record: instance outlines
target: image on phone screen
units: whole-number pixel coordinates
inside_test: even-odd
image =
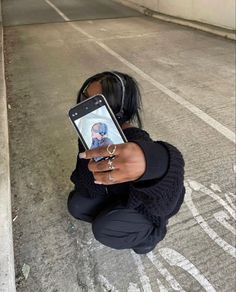
[[[100,146],[106,146],[110,144],[116,144],[125,143],[119,132],[108,111],[105,105],[100,107],[78,119],[74,120],[75,124],[82,136],[89,149],[93,149]]]

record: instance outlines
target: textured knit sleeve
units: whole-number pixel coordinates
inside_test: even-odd
[[[143,152],[145,160],[146,166],[145,170],[143,174],[140,178],[136,180],[136,182],[145,181],[149,181],[154,179],[161,178],[166,172],[168,167],[169,161],[169,157],[167,149],[160,143],[156,142],[152,140],[147,132],[138,128],[129,128],[124,131],[127,138],[129,142],[134,142],[140,147]]]
[[[142,150],[144,154],[146,164],[146,168],[144,173],[143,174],[136,182],[138,182],[156,179],[161,177],[164,176],[168,168],[169,162],[169,157],[167,149],[160,143],[157,141],[158,142],[150,141],[134,140],[131,142],[135,142]]]
[[[128,206],[131,208],[140,209],[144,208],[147,212],[153,216],[168,216],[176,210],[182,202],[185,191],[184,186],[184,160],[182,155],[178,149],[172,145],[166,142],[157,141],[158,143],[164,146],[168,153],[169,161],[167,170],[164,175],[160,178],[147,181],[143,181],[133,182],[130,187],[130,194],[128,202]]]

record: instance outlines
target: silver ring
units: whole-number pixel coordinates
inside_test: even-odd
[[[108,169],[111,170],[115,169],[115,168],[112,163],[112,159],[108,159]]]
[[[106,149],[108,153],[110,156],[114,156],[116,149],[116,145],[112,144],[109,144]],[[113,145],[114,147],[111,152],[109,149],[109,147]]]

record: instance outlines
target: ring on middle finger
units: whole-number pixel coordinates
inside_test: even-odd
[[[113,170],[115,167],[113,165],[113,161],[112,160],[114,159],[108,159],[108,168],[109,170]]]

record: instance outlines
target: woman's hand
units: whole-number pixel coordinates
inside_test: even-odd
[[[138,178],[142,176],[145,171],[146,165],[144,154],[142,150],[136,143],[128,142],[129,143],[117,144],[118,145],[113,144],[108,146],[97,147],[96,149],[88,150],[84,152],[79,154],[79,158],[91,159],[88,165],[89,170],[93,173],[95,179],[95,183],[100,184],[108,185],[120,183],[137,180]],[[96,157],[106,157],[108,159],[96,162],[92,159]],[[115,153],[113,155],[109,154],[113,152]]]

